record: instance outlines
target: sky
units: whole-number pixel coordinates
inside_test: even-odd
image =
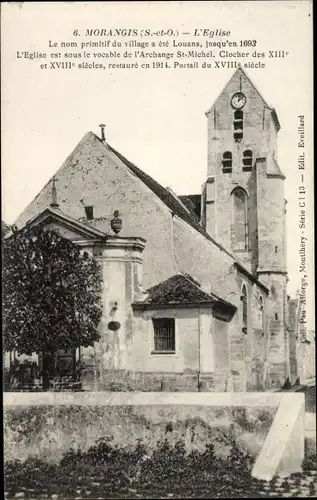
[[[52,176],[88,130],[100,134],[99,123],[106,123],[106,139],[115,148],[162,184],[170,187],[179,194],[199,193],[207,175],[207,119],[205,115],[233,73],[234,69],[108,69],[104,71],[94,69],[49,70],[41,69],[39,59],[18,58],[16,53],[67,51],[76,49],[48,48],[55,43],[88,41],[83,35],[87,29],[172,29],[191,33],[185,40],[194,40],[193,31],[199,29],[230,31],[229,40],[257,40],[255,50],[267,53],[271,50],[283,50],[289,54],[283,58],[264,58],[265,68],[246,69],[247,73],[269,105],[276,109],[281,125],[278,142],[278,162],[285,176],[285,196],[288,201],[288,227],[287,231],[289,282],[289,293],[293,296],[300,285],[300,258],[298,252],[301,234],[298,226],[300,173],[297,164],[299,115],[305,115],[305,151],[306,229],[309,275],[308,284],[310,328],[313,324],[313,234],[312,57],[312,3],[305,1],[219,1],[213,2],[56,2],[2,4],[1,28],[2,112],[2,219],[11,224]],[[107,38],[96,36],[88,40],[103,40]],[[79,30],[80,37],[73,37],[74,30]],[[225,40],[217,37],[208,40]]]

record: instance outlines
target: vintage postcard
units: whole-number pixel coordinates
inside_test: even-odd
[[[4,427],[5,498],[53,499],[180,498],[317,497],[316,432],[313,189],[313,62],[312,1],[263,1],[155,2],[51,2],[3,3],[1,11],[2,169],[2,227]]]

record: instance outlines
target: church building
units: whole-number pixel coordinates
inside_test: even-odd
[[[170,188],[165,188],[107,143],[103,131],[101,139],[91,132],[87,133],[54,176],[17,219],[16,226],[38,224],[57,229],[100,261],[103,273],[103,314],[100,326],[100,341],[90,348],[81,349],[80,354],[86,366],[84,379],[87,390],[115,390],[230,391],[254,391],[273,390],[283,386],[287,380],[295,382],[293,339],[298,336],[299,314],[289,328],[289,298],[287,294],[286,239],[286,201],[284,197],[284,176],[278,164],[277,137],[280,127],[276,111],[269,106],[240,66],[207,112],[208,136],[207,176],[201,192],[178,197]],[[299,299],[293,299],[292,307],[299,308]]]

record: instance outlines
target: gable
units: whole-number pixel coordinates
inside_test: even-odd
[[[72,230],[71,229],[60,224],[56,221],[53,220],[44,224],[43,225],[47,230],[58,231],[61,237],[74,242],[78,241],[79,239],[83,239],[83,236]]]
[[[160,206],[161,210],[167,210],[166,206],[140,178],[115,154],[115,150],[102,143],[94,133],[88,132],[69,156],[54,176],[57,181],[57,200],[61,211],[73,218],[105,232],[109,231],[114,209],[124,211],[124,203],[135,204],[135,199],[151,198],[151,205],[155,204],[155,212]],[[15,223],[19,227],[45,209],[51,201],[52,178],[43,188],[17,219]],[[85,206],[93,206],[94,216],[92,221],[86,219]],[[124,224],[122,233],[126,236],[130,236],[127,224]]]
[[[238,91],[242,91],[246,96],[247,100],[253,103],[252,107],[259,106],[269,109],[272,120],[277,132],[280,128],[279,121],[275,109],[270,107],[260,93],[244,70],[240,66],[225,86],[211,107],[206,113],[207,117],[216,112],[217,108],[223,108],[223,104],[229,102],[233,94]]]
[[[66,215],[59,210],[50,208],[49,207],[27,223],[27,227],[38,226],[45,227],[46,229],[58,231],[61,236],[74,242],[83,241],[94,241],[104,239],[107,235]]]
[[[108,144],[103,144],[95,134],[88,132],[74,150],[54,176],[57,180],[58,203],[61,211],[76,219],[104,232],[108,232],[114,209],[121,210],[121,215],[124,221],[121,236],[134,236],[138,233],[131,231],[135,224],[132,218],[139,210],[137,203],[148,213],[149,217],[158,217],[159,211],[164,213],[168,212],[176,215],[205,237],[231,256],[235,260],[237,260],[205,231],[195,216],[176,195],[165,188]],[[34,217],[48,206],[51,200],[51,181],[49,181],[18,218],[15,223],[18,227],[25,224],[30,218]],[[94,207],[94,218],[91,222],[86,219],[84,207],[89,205]],[[125,209],[129,204],[129,210]]]
[[[225,298],[231,289],[227,282],[232,279],[223,271],[238,260],[203,229],[196,218],[177,197],[158,183],[147,174],[130,162],[108,144],[104,144],[94,133],[88,132],[55,175],[57,182],[57,199],[61,213],[67,214],[68,219],[79,222],[75,232],[84,228],[98,231],[103,235],[109,232],[114,210],[119,210],[123,225],[120,236],[144,238],[147,242],[143,255],[144,259],[143,274],[145,287],[150,287],[179,272],[189,274],[207,286],[208,291],[212,291]],[[16,221],[17,226],[24,225],[27,221],[45,211],[51,200],[51,183],[47,183],[37,197],[33,200]],[[88,205],[94,207],[94,219],[88,221],[85,216],[85,209]],[[68,220],[68,230],[71,230]]]

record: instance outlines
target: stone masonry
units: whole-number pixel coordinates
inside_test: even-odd
[[[144,365],[152,367],[146,375],[149,385],[161,386],[162,380],[166,387],[196,390],[198,377],[209,390],[223,391],[268,390],[281,387],[290,375],[290,356],[294,354],[289,341],[285,231],[286,203],[284,197],[284,178],[277,161],[277,136],[280,126],[275,110],[268,105],[243,70],[239,67],[206,115],[208,126],[208,152],[207,179],[202,189],[199,220],[196,207],[161,185],[124,157],[104,140],[91,132],[87,133],[57,172],[59,210],[80,223],[108,235],[113,211],[119,210],[123,225],[120,236],[130,238],[142,238],[147,241],[143,254],[143,287],[148,289],[175,275],[190,275],[206,294],[215,294],[231,304],[237,310],[229,322],[216,322],[204,333],[207,350],[202,355],[196,345],[200,345],[191,325],[195,325],[194,313],[177,319],[182,331],[182,347],[186,353],[197,351],[197,359],[187,355],[188,365],[182,365],[176,353],[175,363],[166,355],[160,356],[155,365],[149,350],[144,351],[146,358]],[[51,201],[52,183],[48,182],[15,222],[19,227],[45,210]],[[135,321],[127,293],[122,291],[122,298],[126,315],[124,335],[129,345],[140,342],[140,350],[148,338],[145,333],[142,341],[132,332]],[[109,279],[114,280],[116,263],[106,263],[105,286],[109,286]],[[133,385],[143,389],[145,373],[136,371],[133,375]],[[118,373],[117,380],[127,378],[125,373]],[[116,361],[109,350],[110,366]],[[232,100],[235,94],[238,100],[236,109]],[[189,199],[196,200],[200,195],[188,195]],[[128,279],[122,284],[123,288],[131,285]],[[189,347],[194,337],[195,349]]]

